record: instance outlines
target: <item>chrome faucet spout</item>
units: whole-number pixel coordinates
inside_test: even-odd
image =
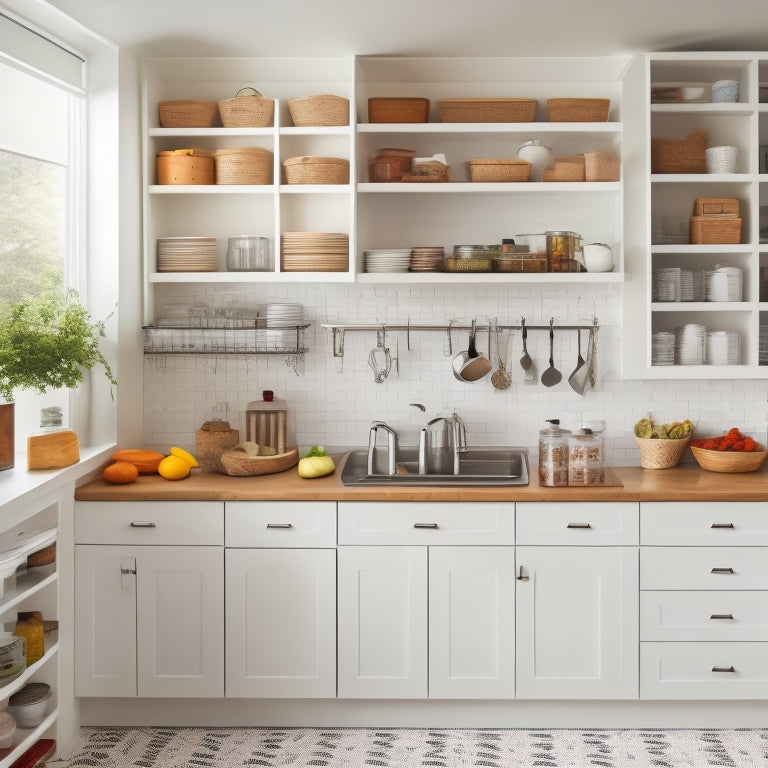
[[[374,462],[377,432],[381,429],[387,434],[387,449],[388,453],[387,462],[387,474],[393,477],[396,473],[396,434],[394,429],[384,422],[376,421],[371,424],[369,435],[368,460],[367,465],[368,475],[372,475],[376,474],[374,470]]]

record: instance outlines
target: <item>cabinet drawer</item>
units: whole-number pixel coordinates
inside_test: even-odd
[[[768,699],[768,643],[746,643],[730,642],[666,643],[646,642],[641,644],[641,678],[640,699]]]
[[[726,504],[714,502],[647,502],[640,505],[641,544],[707,546],[768,546],[768,508],[764,502],[738,502]]]
[[[518,544],[544,545],[638,545],[638,524],[639,504],[634,502],[523,502],[516,505],[516,538]]]
[[[225,502],[225,542],[227,547],[296,547],[331,548],[336,546],[336,502],[291,502]]]
[[[185,545],[224,545],[224,502],[192,502],[184,501],[162,502],[95,502],[75,502],[75,542],[83,544],[129,544],[162,545],[176,544]]]
[[[768,591],[645,591],[640,593],[640,638],[644,641],[759,641],[768,642]]]
[[[641,589],[674,590],[698,589],[705,590],[736,590],[741,589],[768,590],[768,547],[643,547],[641,551]]]
[[[462,502],[340,502],[338,506],[339,524],[338,538],[340,545],[366,544],[375,545],[423,544],[484,544],[508,545],[514,543],[514,503]]]

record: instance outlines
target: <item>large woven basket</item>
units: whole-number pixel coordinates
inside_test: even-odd
[[[530,180],[532,166],[530,162],[518,159],[484,159],[470,159],[470,177],[472,182],[526,182]]]
[[[499,122],[534,122],[537,104],[536,99],[516,98],[465,98],[463,99],[443,99],[438,102],[438,109],[442,122],[448,123]]]
[[[550,122],[604,122],[608,120],[610,108],[610,99],[604,98],[552,98],[547,100],[549,118]]]
[[[157,181],[158,185],[211,185],[215,183],[215,166],[213,154],[209,152],[194,151],[190,154],[173,150],[163,150],[158,153],[156,160]]]
[[[350,110],[349,99],[331,94],[320,94],[301,98],[289,99],[288,104],[289,111],[295,126],[343,126],[349,124]]]
[[[757,471],[765,461],[768,456],[768,451],[761,449],[750,452],[740,451],[721,451],[692,446],[691,451],[700,467],[708,471],[726,473],[741,473]]]
[[[694,216],[690,217],[689,230],[690,244],[737,244],[741,242],[741,231],[742,219],[726,214],[724,215],[714,215]]]
[[[691,439],[690,434],[687,438],[675,439],[651,439],[634,437],[640,449],[641,467],[649,469],[663,469],[675,467],[680,462]]]
[[[241,95],[218,102],[218,107],[223,127],[268,127],[273,125],[274,115],[274,100],[255,95]]]
[[[177,128],[186,127],[217,127],[221,126],[219,110],[217,102],[205,100],[173,100],[159,102],[158,109],[160,126]]]
[[[248,148],[220,149],[214,152],[215,160],[216,184],[251,185],[267,185],[272,183],[273,175],[273,152],[257,147],[246,147]]]
[[[617,153],[606,151],[588,151],[584,153],[585,165],[585,181],[590,182],[610,182],[619,181],[620,177],[620,162]]]
[[[677,174],[696,173],[706,173],[706,151],[708,139],[708,131],[700,129],[689,133],[684,139],[672,139],[652,137],[651,142],[651,172],[661,174],[673,173]]]
[[[349,184],[350,165],[348,160],[342,158],[324,157],[300,156],[286,159],[282,162],[286,184]]]

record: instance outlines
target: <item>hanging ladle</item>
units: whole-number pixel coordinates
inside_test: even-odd
[[[549,366],[542,375],[541,379],[541,383],[548,387],[554,386],[560,382],[562,378],[561,372],[555,368],[553,358],[553,343],[554,339],[553,324],[553,319],[551,319],[549,332],[550,338],[550,345]]]
[[[576,367],[570,375],[568,381],[572,388],[580,394],[584,394],[580,389],[580,380],[577,375],[581,368],[585,365],[585,361],[581,353],[581,338],[580,333],[581,329],[577,329],[577,340],[578,355]]]

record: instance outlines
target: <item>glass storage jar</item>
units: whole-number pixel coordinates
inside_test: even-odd
[[[568,486],[568,461],[569,439],[571,431],[560,428],[558,419],[547,420],[551,426],[539,431],[539,481],[542,486],[553,487]]]
[[[570,437],[568,443],[568,485],[573,486],[595,485],[603,482],[603,460],[602,439],[589,428],[585,428]]]

